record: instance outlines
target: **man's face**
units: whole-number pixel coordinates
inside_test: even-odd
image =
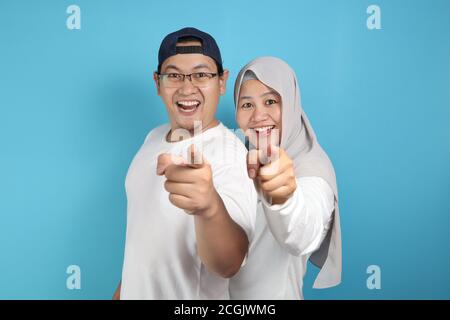
[[[160,80],[155,72],[154,77],[159,95],[161,96],[169,114],[172,129],[181,128],[186,129],[190,131],[194,130],[194,121],[201,121],[202,128],[205,129],[212,125],[215,120],[215,114],[218,104],[220,95],[225,93],[228,71],[224,71],[223,75],[214,77],[208,80],[207,83],[200,86],[194,86],[188,77],[184,78],[184,82],[175,87]],[[217,65],[213,59],[202,54],[177,54],[166,59],[161,66],[161,73],[169,73],[190,74],[199,72],[218,73]],[[186,46],[201,45],[201,43],[196,41],[191,41],[178,44],[180,46]]]

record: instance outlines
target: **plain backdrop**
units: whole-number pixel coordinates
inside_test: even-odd
[[[242,66],[255,57],[269,55],[280,57],[292,66],[300,82],[303,104],[321,143],[335,165],[339,189],[343,243],[343,283],[334,289],[311,290],[316,271],[311,265],[305,278],[304,293],[306,299],[450,299],[450,208],[450,2],[446,0],[344,1],[209,1],[105,1],[10,1],[0,0],[0,299],[110,299],[121,276],[126,226],[126,200],[124,181],[129,165],[149,130],[167,121],[165,108],[154,87],[152,73],[156,68],[159,43],[166,34],[188,25],[212,33],[220,46],[225,67],[231,71],[228,89],[218,108],[217,117],[230,128],[236,128],[232,93],[235,77]],[[67,7],[73,3],[81,8],[81,30],[70,30],[66,27]],[[381,10],[381,30],[369,30],[366,25],[367,6],[377,4]],[[81,268],[81,290],[68,290],[66,268],[75,264]],[[371,264],[381,268],[381,290],[369,290],[366,283]]]

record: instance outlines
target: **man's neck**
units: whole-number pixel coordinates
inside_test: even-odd
[[[217,119],[213,119],[208,125],[204,127],[202,126],[191,129],[185,129],[178,126],[174,125],[171,126],[171,130],[167,133],[166,137],[166,141],[169,142],[178,142],[185,139],[186,138],[191,138],[200,133],[202,133],[208,130],[209,129],[213,128],[220,124],[220,123]],[[184,136],[186,135],[180,134],[182,135],[178,134],[173,135],[172,133],[176,130],[180,129],[178,130],[184,130],[184,132],[189,132],[189,137]]]

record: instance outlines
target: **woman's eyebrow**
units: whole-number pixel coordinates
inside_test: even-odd
[[[261,98],[269,95],[273,95],[278,97],[281,95],[277,94],[279,93],[273,90],[271,90],[266,92],[265,92],[259,96]],[[239,97],[239,99],[253,99],[253,97],[251,96],[243,96]]]
[[[267,92],[266,92],[259,96],[262,97],[268,95],[273,95],[278,96],[278,93],[272,90]]]
[[[272,95],[279,96],[277,92],[273,91],[270,91],[266,92],[260,95],[260,97],[263,97],[267,95]],[[240,99],[251,99],[254,97],[250,96],[241,96]]]

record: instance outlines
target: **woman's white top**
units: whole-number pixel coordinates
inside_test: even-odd
[[[334,208],[334,194],[331,188],[325,180],[319,177],[302,177],[297,179],[297,188],[293,195],[282,205],[270,205],[263,197],[259,196],[257,211],[255,231],[245,266],[230,281],[230,299],[303,299],[302,288],[308,260],[311,253],[319,248],[329,229]]]

